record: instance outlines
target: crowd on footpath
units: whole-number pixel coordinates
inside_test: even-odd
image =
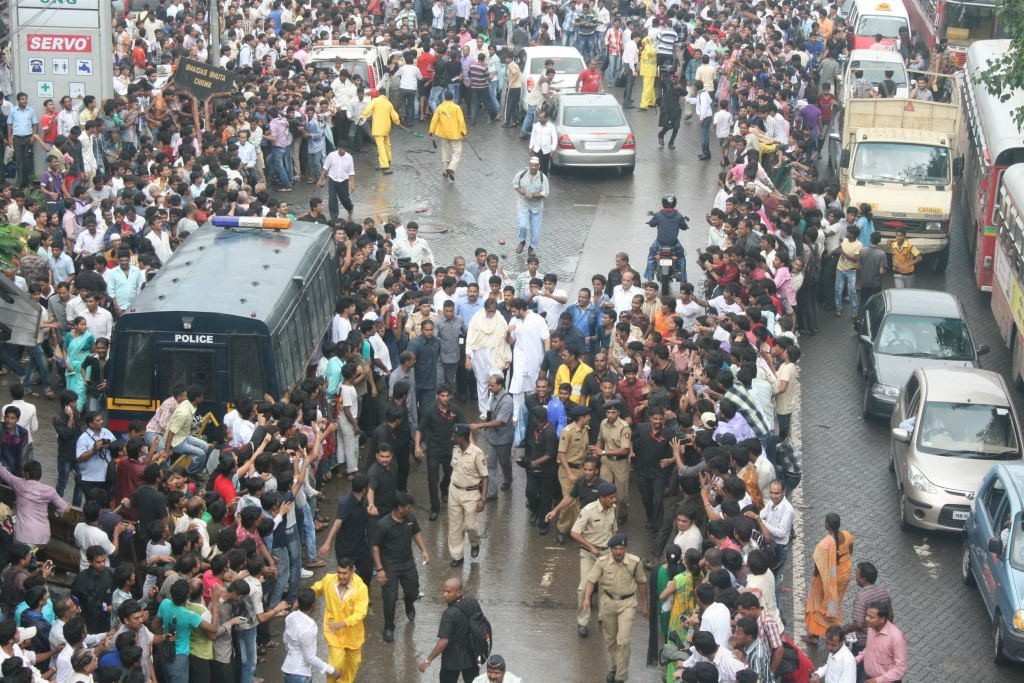
[[[895,286],[911,286],[921,255],[903,233],[883,246],[868,207],[848,207],[814,171],[830,123],[846,30],[836,7],[784,2],[655,3],[515,2],[222,3],[221,66],[234,70],[239,90],[203,122],[193,119],[188,93],[156,85],[162,65],[210,56],[205,6],[171,0],[156,10],[115,18],[116,99],[64,98],[35,113],[1,66],[2,113],[15,169],[0,195],[6,221],[29,228],[24,255],[5,274],[37,300],[43,311],[35,347],[0,346],[0,364],[12,380],[0,445],[0,476],[16,496],[4,551],[0,681],[251,681],[266,650],[284,645],[284,680],[305,683],[315,671],[347,683],[359,669],[369,595],[380,586],[384,644],[393,641],[399,592],[410,621],[421,593],[415,553],[430,560],[408,491],[411,462],[426,462],[428,526],[445,535],[453,570],[481,553],[480,516],[523,475],[531,527],[579,547],[580,575],[558,583],[576,586],[578,635],[587,638],[597,610],[612,682],[629,678],[632,624],[637,610],[650,622],[647,662],[665,668],[666,681],[897,681],[905,676],[907,651],[884,580],[870,561],[853,562],[854,537],[831,512],[814,554],[801,643],[788,636],[801,615],[783,615],[780,589],[789,553],[794,512],[787,497],[800,482],[800,456],[790,437],[798,410],[800,342],[819,331],[819,307],[854,316],[891,270]],[[213,214],[288,217],[332,225],[343,285],[315,377],[279,396],[238,397],[221,428],[200,438],[190,431],[203,386],[177,386],[151,418],[116,436],[104,426],[105,372],[112,325],[176,247]],[[540,225],[553,139],[545,105],[556,92],[547,71],[527,93],[513,51],[528,44],[575,44],[590,65],[576,84],[582,92],[621,87],[627,108],[640,78],[640,110],[659,109],[659,144],[674,145],[680,123],[694,119],[701,129],[700,160],[719,158],[723,169],[706,219],[707,243],[688,263],[677,233],[690,227],[670,194],[649,218],[657,233],[641,277],[625,252],[572,296],[542,267]],[[396,215],[353,223],[354,153],[374,139],[379,170],[391,172],[391,127],[430,119],[429,133],[442,140],[442,174],[454,183],[462,142],[481,110],[527,137],[528,166],[512,179],[527,270],[512,274],[483,246],[440,264],[415,223]],[[441,681],[518,681],[487,642],[486,595],[470,598],[457,578],[445,583],[438,643],[419,664],[424,672],[439,659]],[[358,76],[307,66],[307,50],[320,39],[391,47],[389,96],[372,97]],[[82,558],[69,596],[49,594],[51,567],[34,556],[51,538],[47,510],[65,511],[67,493],[83,515],[73,534]],[[39,391],[58,403],[56,487],[45,481],[32,443]],[[652,257],[663,246],[681,256],[679,295],[660,297]],[[895,46],[913,68],[948,70],[946,56],[910,36]],[[316,513],[324,482],[340,478],[347,489],[332,519]],[[299,209],[280,197],[302,178],[329,191]],[[827,647],[826,664],[815,670],[803,650]],[[848,616],[843,601],[852,577],[859,586]],[[646,533],[622,534],[630,512]],[[34,156],[45,155],[46,171],[33,183]],[[282,643],[272,638],[271,623],[284,618]],[[323,603],[323,623],[309,616]]]

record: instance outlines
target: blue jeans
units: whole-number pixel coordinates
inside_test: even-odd
[[[460,102],[461,82],[457,82],[455,83],[451,83],[446,87],[446,91],[452,93],[453,97],[453,101],[457,104]]]
[[[606,71],[606,78],[613,82],[617,79],[622,68],[621,55],[608,55],[609,62]]]
[[[537,117],[539,108],[536,106],[528,106],[525,118],[524,118],[521,130],[522,134],[529,135],[532,131],[532,126],[536,117]]]
[[[305,545],[307,559],[310,563],[317,558],[317,549],[315,541],[315,534],[313,506],[307,497],[307,504],[303,510],[303,517],[302,540]]]
[[[701,136],[702,154],[705,156],[710,156],[710,133],[713,121],[713,117],[709,117],[701,121]]]
[[[843,306],[843,291],[845,287],[850,300],[851,309],[856,313],[858,309],[858,297],[856,287],[856,270],[852,269],[848,270],[837,270],[836,275],[834,295],[835,295],[835,307],[837,315],[841,313]]]
[[[284,673],[283,683],[312,683],[312,677],[298,674]]]
[[[435,86],[437,85],[431,87],[428,100],[428,105],[431,111],[435,110],[443,99],[443,94],[446,89],[442,86]]]
[[[499,103],[497,97],[497,93],[499,89],[499,81],[490,81],[488,85],[488,92],[491,105],[495,113],[499,111]],[[500,88],[503,93],[505,88]]]
[[[279,185],[286,188],[290,188],[292,184],[291,176],[286,169],[285,163],[287,147],[272,146],[267,163],[270,173],[277,176],[277,181]],[[290,159],[290,155],[286,156]]]
[[[289,183],[296,174],[294,166],[293,149],[295,142],[293,142],[283,149],[283,161],[285,169],[288,173]]]
[[[783,605],[781,599],[781,591],[784,567],[789,554],[790,547],[788,543],[785,545],[778,545],[778,561],[776,566],[771,568],[775,578],[775,582],[776,604],[779,611],[780,617],[782,617],[782,609]]]
[[[237,630],[238,644],[238,655],[240,663],[240,683],[253,683],[256,665],[256,640],[257,630],[255,626],[253,628],[242,630]]]
[[[519,229],[517,239],[518,242],[529,242],[528,246],[532,249],[536,249],[539,243],[541,233],[542,211],[535,211],[528,209],[521,209],[517,211],[518,215],[518,223]]]
[[[203,440],[193,436],[188,436],[179,444],[172,449],[174,455],[188,455],[192,457],[191,462],[188,467],[188,471],[193,474],[201,471],[205,468],[208,455],[209,445]]]
[[[275,545],[273,552],[279,573],[273,589],[270,593],[270,598],[265,604],[269,606],[277,605],[282,599],[293,602],[297,597],[301,575],[301,550],[298,530],[296,526],[290,531],[286,531],[284,539],[279,545]]]
[[[318,179],[322,171],[325,154],[325,150],[323,149],[317,152],[307,152],[307,164],[309,177],[315,180]]]
[[[656,239],[649,249],[647,264],[647,268],[644,276],[646,280],[653,280],[655,271],[657,266],[658,252],[661,250],[662,246]],[[684,250],[681,244],[677,241],[671,248],[676,257],[679,270],[678,282],[682,283],[687,281],[685,254]]]
[[[56,489],[59,496],[63,498],[68,481],[71,480],[73,487],[73,497],[72,504],[77,507],[81,505],[83,497],[82,492],[74,475],[77,471],[77,463],[73,461],[58,458],[57,464],[58,470],[58,477]]]
[[[29,348],[29,360],[25,368],[25,372],[22,382],[24,386],[30,387],[34,378],[34,372],[38,370],[45,390],[52,391],[51,386],[46,358],[41,346],[38,344]]]
[[[597,55],[596,44],[596,32],[589,35],[579,35],[577,38],[577,42],[576,47],[582,55],[585,63],[589,63],[590,60]]]
[[[188,683],[189,677],[188,662],[189,658],[188,654],[177,654],[174,659],[169,662],[165,662],[165,668],[167,683]]]

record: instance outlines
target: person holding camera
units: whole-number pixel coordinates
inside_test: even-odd
[[[80,487],[85,498],[89,499],[91,492],[95,490],[104,491],[109,499],[112,473],[108,472],[112,459],[108,446],[115,440],[114,436],[105,426],[103,417],[97,410],[85,413],[84,420],[87,429],[80,435],[76,444],[76,459],[79,467]]]

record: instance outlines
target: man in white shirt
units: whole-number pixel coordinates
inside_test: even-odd
[[[356,311],[356,302],[350,297],[343,297],[336,303],[336,312],[332,319],[331,328],[331,342],[337,344],[338,342],[347,340],[352,330],[352,325],[350,321],[350,316]]]
[[[554,274],[546,274],[543,279],[543,286],[534,299],[537,307],[537,312],[544,317],[549,329],[553,331],[558,327],[560,315],[565,308],[567,297],[566,291],[557,287],[558,277]]]
[[[403,240],[396,240],[394,244],[394,254],[398,259],[407,258],[421,267],[424,262],[434,263],[434,256],[429,246],[425,240],[418,238],[418,223],[414,221],[410,221],[406,226],[406,238]]]
[[[97,221],[94,215],[90,213],[85,219],[85,224],[86,230],[81,231],[78,235],[74,247],[74,253],[78,255],[98,254],[103,251],[103,236],[97,228]]]
[[[508,326],[508,333],[513,350],[512,366],[513,370],[509,385],[509,391],[513,396],[513,420],[516,421],[524,403],[526,393],[534,388],[544,355],[550,348],[550,330],[542,317],[529,310],[527,303],[521,299],[514,299],[509,306],[513,315]]]
[[[317,656],[318,628],[316,623],[310,615],[316,607],[316,594],[309,588],[298,591],[297,600],[298,610],[290,613],[285,619],[285,627],[282,639],[286,648],[284,661],[282,665],[282,672],[296,679],[312,677],[313,669],[332,680],[339,672],[335,668]]]
[[[150,222],[151,231],[145,237],[153,244],[155,253],[160,260],[161,265],[164,265],[171,256],[172,252],[169,236],[164,230],[167,218],[164,214],[156,213],[152,218]]]
[[[111,339],[113,322],[112,314],[106,309],[99,307],[99,303],[97,295],[90,293],[82,298],[87,308],[80,314],[85,318],[88,331],[91,333],[96,340],[103,338],[108,340]]]
[[[696,591],[699,604],[704,608],[700,618],[699,631],[710,632],[718,646],[727,649],[729,648],[729,642],[732,635],[731,614],[729,608],[724,604],[715,600],[715,588],[710,584],[705,583],[698,586]]]
[[[553,123],[549,121],[547,113],[541,109],[538,115],[538,120],[533,126],[529,143],[529,150],[530,154],[538,157],[540,161],[540,171],[546,175],[550,173],[550,155],[557,145],[557,132]]]
[[[826,663],[812,674],[810,679],[811,683],[857,683],[857,666],[854,656],[845,644],[842,628],[838,626],[830,626],[826,633],[826,643],[829,653]]]
[[[346,145],[344,141],[338,141],[335,149],[326,157],[322,171],[317,183],[317,187],[323,187],[327,182],[329,191],[328,208],[332,220],[337,220],[339,213],[339,202],[346,210],[348,214],[348,220],[351,220],[353,212],[353,203],[350,198],[350,193],[355,191],[354,166],[353,157],[346,151]]]
[[[36,406],[24,400],[25,388],[22,384],[12,384],[9,390],[12,398],[11,402],[4,406],[0,413],[1,415],[6,411],[8,407],[17,407],[20,412],[20,416],[18,420],[18,424],[26,429],[29,435],[28,446],[25,456],[26,461],[32,459],[32,445],[33,435],[39,428]]]
[[[718,672],[718,683],[735,683],[737,673],[747,668],[745,664],[737,659],[733,654],[728,643],[723,645],[712,636],[714,635],[702,629],[693,635],[693,644],[694,654],[683,663],[683,668],[692,668],[702,662],[708,662],[714,665]]]
[[[639,294],[642,295],[643,291],[638,287],[634,287],[634,275],[631,271],[622,274],[622,283],[614,288],[612,292],[612,302],[617,315],[625,311],[631,310],[633,297]]]

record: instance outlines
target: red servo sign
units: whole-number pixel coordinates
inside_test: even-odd
[[[27,51],[34,52],[55,52],[88,53],[92,52],[92,36],[86,36],[42,34],[27,34]]]

